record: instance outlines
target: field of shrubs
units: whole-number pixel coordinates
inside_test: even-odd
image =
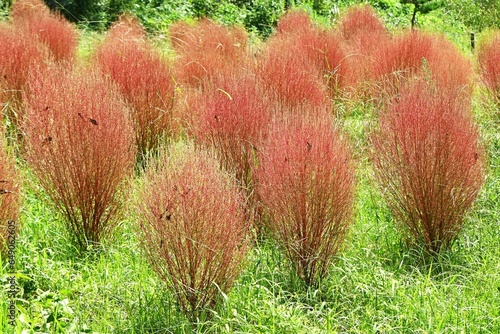
[[[103,34],[84,33],[38,0],[17,0],[0,26],[0,111],[0,333],[496,333],[500,331],[500,30],[485,30],[472,53],[464,53],[444,35],[417,29],[390,30],[370,5],[349,6],[332,26],[318,25],[305,10],[293,8],[282,15],[270,37],[262,41],[239,26],[224,26],[207,18],[171,23],[167,35],[151,37],[132,14],[124,14]]]

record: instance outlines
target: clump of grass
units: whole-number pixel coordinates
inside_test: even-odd
[[[247,234],[248,229],[243,206],[244,202],[229,175],[219,169],[216,161],[203,152],[189,146],[171,151],[170,156],[164,155],[146,170],[138,198],[139,223],[142,234],[143,247],[154,269],[161,279],[168,283],[175,296],[182,311],[193,319],[206,309],[215,307],[223,293],[227,293],[237,277],[249,245]]]
[[[67,231],[79,250],[86,250],[90,244],[99,245],[103,238],[109,235],[115,224],[121,201],[119,194],[125,179],[131,171],[135,157],[135,148],[133,144],[133,130],[126,105],[122,101],[118,90],[97,72],[83,68],[73,70],[54,66],[32,75],[26,97],[26,118],[23,128],[26,138],[26,158],[39,182],[65,220]]]

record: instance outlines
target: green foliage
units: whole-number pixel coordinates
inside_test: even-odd
[[[44,0],[51,9],[59,11],[63,15],[71,22],[82,23],[92,28],[99,30],[107,28],[110,24],[116,20],[118,16],[124,12],[131,10],[133,5],[136,3],[136,0],[105,0],[101,1],[87,0]]]
[[[245,17],[244,23],[248,30],[257,32],[263,36],[266,37],[272,33],[273,29],[284,9],[284,1],[272,0],[251,0],[247,6],[245,6],[247,13]]]
[[[0,20],[2,17],[6,17],[8,14],[8,12],[12,3],[12,0],[0,0]]]
[[[496,0],[477,0],[473,1],[467,0],[452,0],[447,2],[446,8],[452,13],[455,18],[474,30],[482,30],[489,27],[500,27],[500,1]]]

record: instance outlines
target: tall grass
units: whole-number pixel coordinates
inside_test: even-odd
[[[0,255],[5,260],[6,253],[8,248],[8,242],[12,232],[9,231],[9,222],[13,220],[15,228],[14,232],[17,234],[19,230],[20,224],[18,220],[20,213],[20,209],[22,198],[20,195],[21,181],[20,173],[17,170],[15,166],[15,157],[11,155],[8,151],[3,124],[0,128]]]

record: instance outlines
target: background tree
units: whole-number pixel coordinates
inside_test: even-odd
[[[444,6],[444,1],[442,0],[401,0],[399,1],[403,4],[412,4],[415,6],[414,7],[412,15],[411,24],[412,29],[414,28],[416,21],[416,17],[417,13],[419,13],[426,14],[443,6]]]

